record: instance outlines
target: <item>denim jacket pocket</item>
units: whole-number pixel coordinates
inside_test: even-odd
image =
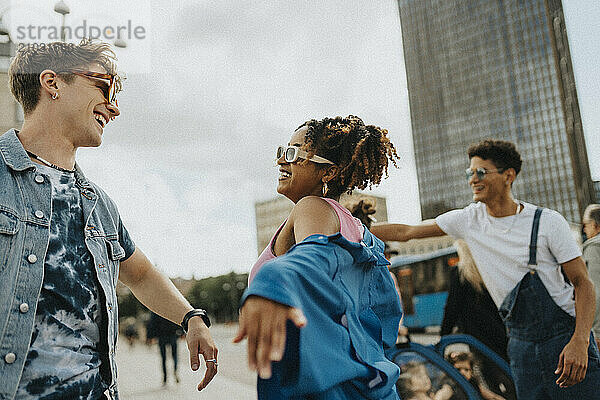
[[[0,271],[4,270],[9,261],[8,259],[14,249],[13,250],[14,239],[19,229],[19,221],[17,215],[4,208],[0,207]]]
[[[18,218],[16,214],[9,210],[5,208],[0,206],[0,234],[4,234],[13,235],[17,233],[18,229]]]
[[[107,236],[106,240],[108,253],[109,258],[114,261],[118,261],[125,257],[125,251],[116,238],[108,238]]]

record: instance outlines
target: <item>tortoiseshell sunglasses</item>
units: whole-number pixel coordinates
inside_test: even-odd
[[[116,76],[112,74],[107,74],[78,69],[72,69],[64,72],[70,73],[90,79],[98,79],[108,81],[108,86],[104,86],[100,87],[107,102],[112,105],[119,106],[116,98],[117,88],[117,83]]]

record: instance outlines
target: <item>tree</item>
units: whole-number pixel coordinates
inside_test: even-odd
[[[216,322],[229,322],[238,320],[238,310],[241,297],[247,285],[248,274],[237,274],[233,272],[224,275],[202,279],[195,283],[189,292],[187,298],[194,307],[205,309]]]

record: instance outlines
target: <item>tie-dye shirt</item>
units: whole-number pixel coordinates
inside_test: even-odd
[[[79,190],[75,183],[74,174],[39,165],[38,170],[46,175],[52,183],[52,210],[49,243],[44,265],[44,277],[35,317],[35,325],[27,358],[15,399],[98,399],[109,386],[102,379],[100,370],[101,360],[100,345],[106,341],[105,334],[101,335],[102,319],[102,293],[94,269],[94,261],[85,244],[83,215]]]

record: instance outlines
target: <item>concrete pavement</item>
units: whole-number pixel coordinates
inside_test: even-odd
[[[195,389],[201,380],[205,370],[203,365],[198,372],[191,371],[188,352],[185,341],[180,340],[178,346],[180,383],[176,384],[171,374],[167,386],[163,388],[159,346],[155,344],[149,347],[142,343],[137,343],[134,347],[130,348],[125,340],[119,342],[116,360],[117,360],[119,378],[118,379],[120,395],[122,400],[165,400],[174,399],[178,400],[195,399],[228,400],[253,400],[257,399],[256,388],[256,374],[247,369],[246,342],[238,345],[231,343],[237,329],[237,324],[230,325],[213,325],[210,329],[219,350],[218,358],[219,366],[218,373],[210,384],[201,393]],[[411,335],[414,342],[425,344],[436,343],[439,339],[439,335],[421,335]],[[172,371],[170,354],[168,354],[167,371]]]
[[[219,350],[218,358],[219,366],[218,373],[208,387],[201,392],[197,391],[196,387],[201,380],[205,369],[203,365],[198,372],[193,372],[190,367],[189,356],[185,341],[180,340],[178,344],[179,365],[178,369],[180,380],[179,384],[175,383],[172,375],[169,376],[168,385],[163,388],[160,356],[157,344],[149,347],[142,343],[138,343],[131,349],[124,340],[119,342],[117,353],[118,379],[120,397],[124,400],[164,400],[171,399],[184,400],[188,399],[235,400],[253,400],[257,399],[256,390],[256,374],[247,369],[246,347],[245,343],[237,345],[231,343],[238,325],[215,325],[210,329]],[[170,354],[168,354],[167,370],[172,371]]]

